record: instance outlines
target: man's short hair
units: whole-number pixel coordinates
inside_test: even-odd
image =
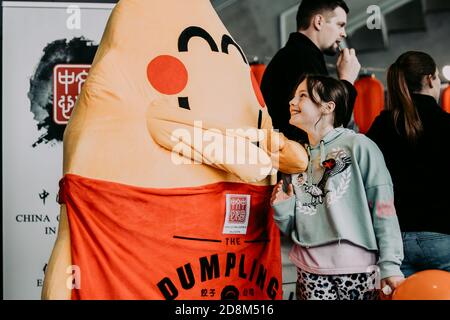
[[[348,15],[349,9],[345,1],[341,0],[303,0],[299,6],[296,18],[297,22],[297,30],[304,30],[308,29],[311,23],[312,18],[317,14],[322,13],[328,11],[334,11],[337,7],[341,7]]]

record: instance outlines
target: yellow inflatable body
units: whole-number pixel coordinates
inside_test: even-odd
[[[305,170],[308,156],[302,147],[271,130],[271,121],[245,55],[226,30],[208,0],[121,0],[113,10],[88,77],[66,130],[64,138],[64,176],[60,184],[60,198],[63,216],[68,216],[71,263],[79,268],[79,281],[71,292],[72,299],[275,299],[281,297],[281,270],[279,234],[272,220],[269,202],[275,160],[283,172],[299,172]],[[58,258],[57,244],[52,255],[47,282],[44,289],[50,292]]]

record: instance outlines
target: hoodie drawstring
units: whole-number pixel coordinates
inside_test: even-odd
[[[308,187],[313,185],[313,172],[312,163],[311,148],[309,144],[306,144],[306,148],[308,155],[309,160],[308,164],[307,183]],[[320,166],[323,167],[323,163],[325,160],[326,155],[325,152],[325,144],[324,140],[320,140]]]
[[[308,186],[312,186],[313,183],[312,178],[312,163],[311,148],[309,144],[306,144],[306,148],[308,155],[309,160],[308,161],[308,169],[306,182]]]
[[[324,140],[321,140],[320,143],[320,166],[324,167],[323,166],[323,162],[325,161],[325,151]]]

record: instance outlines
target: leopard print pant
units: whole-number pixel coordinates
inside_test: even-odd
[[[297,268],[297,276],[298,274],[296,289],[297,300],[377,300],[379,296],[379,290],[375,289],[375,271],[371,273],[362,273],[342,275],[318,275],[309,273]]]

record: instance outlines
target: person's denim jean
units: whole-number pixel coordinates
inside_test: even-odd
[[[448,271],[450,272],[450,235],[430,232],[402,232],[402,235],[404,247],[404,259],[401,268],[401,270],[406,278],[407,277],[417,272],[430,269],[438,269]]]

